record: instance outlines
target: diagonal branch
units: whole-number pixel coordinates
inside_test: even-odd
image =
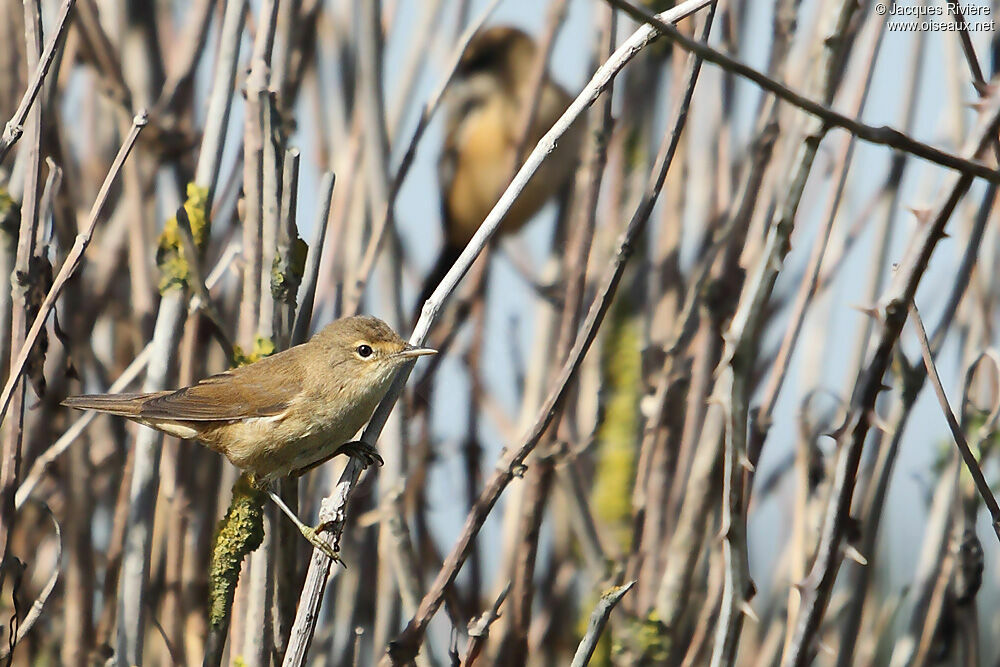
[[[936,394],[949,427],[955,440],[956,445],[982,498],[992,518],[992,526],[1000,541],[1000,507],[968,443],[956,417],[950,406],[933,359],[926,331],[916,305],[911,302],[910,311],[916,330],[922,356],[927,373]]]
[[[959,156],[921,142],[892,127],[868,125],[842,114],[791,89],[761,72],[709,46],[685,36],[661,18],[625,0],[606,0],[636,19],[654,27],[658,32],[686,50],[693,52],[705,60],[751,81],[780,99],[822,120],[825,125],[844,129],[867,142],[900,150],[934,163],[960,172],[968,176],[976,176],[995,183],[1000,182],[1000,172],[973,158]]]
[[[17,383],[23,375],[28,357],[59,297],[67,282],[82,262],[83,255],[89,245],[110,190],[120,171],[124,162],[134,146],[140,132],[147,122],[147,113],[143,109],[134,117],[131,129],[120,149],[104,181],[89,215],[87,226],[83,232],[77,235],[73,246],[55,278],[26,336],[17,358],[13,364],[5,386],[0,397],[0,421],[5,414],[10,403],[12,394]]]
[[[32,78],[13,117],[6,125],[3,133],[0,137],[0,163],[2,163],[8,152],[24,133],[23,125],[30,109],[37,97],[45,78],[54,59],[56,49],[62,38],[68,25],[75,0],[64,0],[61,6],[54,31],[41,56]]]
[[[687,116],[683,105],[678,111],[671,131],[666,134],[647,187],[619,242],[614,258],[600,282],[591,306],[562,368],[553,381],[548,395],[536,414],[534,422],[517,448],[503,455],[491,480],[486,485],[468,516],[459,539],[453,547],[417,611],[397,640],[390,645],[388,656],[390,662],[396,664],[405,663],[416,655],[430,620],[442,603],[445,591],[456,579],[484,522],[508,484],[524,472],[524,461],[533,450],[557,415],[563,399],[596,335],[619,284],[636,241],[640,237],[651,214],[671,163]],[[567,117],[580,103],[587,91],[597,84],[599,90],[602,73],[612,70],[609,66],[624,54],[635,54],[651,33],[640,27],[599,71],[566,113],[541,141],[525,164],[529,165],[543,147],[553,141],[552,136],[560,126],[568,127]],[[461,266],[461,260],[450,272],[425,305],[417,330],[436,313],[436,297],[446,289],[450,278]],[[689,10],[698,3],[684,3],[673,10]],[[502,198],[501,203],[511,194],[509,188]],[[475,239],[461,256],[468,254]],[[481,227],[476,236],[484,236]],[[517,175],[523,176],[525,167]],[[496,207],[487,220],[496,213]]]
[[[572,667],[585,667],[589,662],[600,638],[602,632],[614,608],[620,600],[634,585],[636,581],[632,581],[622,586],[616,586],[603,593],[589,620],[587,630],[579,645],[571,663]]]

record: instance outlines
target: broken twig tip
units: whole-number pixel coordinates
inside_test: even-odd
[[[862,566],[868,566],[868,561],[854,545],[846,545],[844,552],[844,556]]]
[[[740,602],[739,607],[740,610],[746,617],[754,622],[759,624],[760,620],[758,616],[753,609],[749,602],[744,600]]]

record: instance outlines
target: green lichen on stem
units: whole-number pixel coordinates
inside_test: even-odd
[[[271,271],[271,293],[275,301],[288,304],[294,306],[296,302],[297,292],[304,273],[308,247],[307,243],[300,238],[295,238],[290,252],[282,253],[281,247],[275,253]]]
[[[0,188],[0,230],[12,234],[16,234],[20,219],[20,207],[17,201],[13,199],[5,188]]]
[[[231,611],[242,562],[245,556],[257,549],[262,542],[264,534],[263,515],[264,493],[254,488],[245,474],[241,475],[234,486],[230,506],[225,516],[219,523],[213,547],[211,567],[209,577],[209,619],[212,627],[222,627],[226,622]]]
[[[623,300],[614,309],[607,335],[602,346],[602,372],[606,393],[604,416],[596,434],[598,459],[592,493],[592,506],[601,523],[610,529],[609,534],[624,554],[629,550],[632,535],[631,516],[631,497],[635,463],[635,446],[640,433],[638,408],[642,381],[641,372],[639,326],[635,318],[629,314],[629,305]]]
[[[271,339],[258,335],[254,338],[254,344],[251,352],[246,352],[238,345],[233,346],[234,367],[239,367],[253,363],[276,352],[276,348],[275,344]]]
[[[635,474],[635,449],[640,433],[638,407],[640,399],[641,371],[639,324],[633,314],[632,304],[626,296],[616,301],[607,325],[607,333],[602,343],[601,373],[606,394],[603,398],[604,413],[596,434],[597,450],[597,462],[591,494],[591,504],[601,524],[609,529],[607,535],[617,544],[617,553],[628,553],[632,537],[631,500],[632,487]],[[609,633],[605,633],[600,639],[589,664],[596,666],[612,664],[612,640]],[[580,617],[579,633],[584,634],[589,620],[589,613]],[[587,610],[596,603],[596,599],[583,607]]]
[[[670,657],[669,634],[654,610],[647,617],[634,619],[624,626],[620,643],[615,648],[615,652],[624,654],[644,665],[666,664]]]
[[[173,289],[184,288],[190,278],[190,267],[184,251],[177,220],[175,215],[166,221],[157,243],[156,261],[161,273],[159,289],[162,294]],[[196,249],[201,252],[205,246],[210,233],[210,223],[208,207],[208,190],[193,183],[187,183],[184,209],[190,223],[192,240]]]

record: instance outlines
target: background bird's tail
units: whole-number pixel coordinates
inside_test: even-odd
[[[61,402],[62,405],[81,410],[94,410],[120,416],[131,417],[138,416],[144,402],[156,394],[146,393],[128,393],[124,394],[107,394],[74,396],[68,397]]]
[[[415,305],[413,317],[414,323],[418,320],[424,304],[461,254],[463,247],[445,244],[432,268],[428,273],[423,283],[420,294]]]

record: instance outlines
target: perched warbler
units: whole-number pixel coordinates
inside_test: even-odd
[[[366,465],[383,462],[372,445],[351,439],[369,419],[386,393],[396,370],[415,357],[432,354],[437,350],[409,345],[384,322],[372,316],[345,317],[330,324],[307,342],[250,364],[206,378],[195,384],[172,391],[75,396],[64,399],[63,405],[121,416],[179,438],[197,440],[225,456],[248,476],[255,487],[266,491],[315,546],[334,557],[328,545],[317,537],[316,530],[304,525],[268,486],[278,478],[300,474],[342,453],[361,458]]]

